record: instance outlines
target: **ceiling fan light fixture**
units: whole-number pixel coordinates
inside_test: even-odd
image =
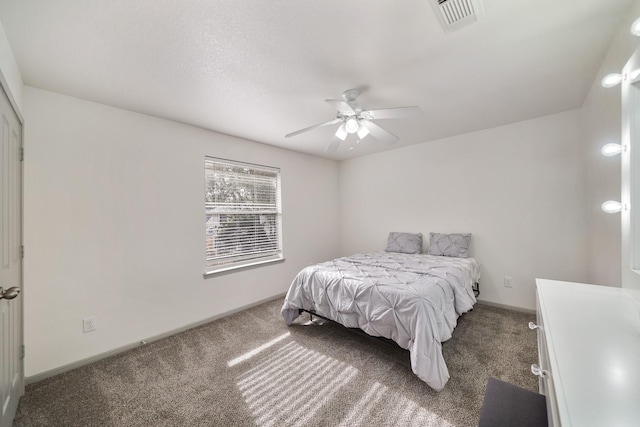
[[[336,137],[343,141],[345,141],[348,134],[347,130],[345,128],[345,124],[342,124],[337,130],[335,134]]]
[[[336,152],[341,142],[345,142],[349,139],[352,141],[356,139],[355,135],[357,134],[357,140],[353,147],[364,138],[370,136],[382,143],[390,145],[398,141],[398,137],[374,122],[379,119],[391,119],[412,118],[425,114],[418,106],[397,107],[369,110],[357,100],[360,93],[359,89],[349,89],[343,93],[342,100],[334,99],[326,99],[325,101],[337,107],[337,113],[332,120],[311,126],[289,133],[285,137],[292,137],[322,127],[333,125],[339,125],[325,152]],[[349,137],[350,133],[355,137]]]
[[[357,132],[360,126],[358,120],[355,116],[352,116],[346,119],[344,126],[347,133],[352,134]]]
[[[357,134],[360,139],[362,139],[366,137],[369,133],[369,129],[364,126],[359,126],[359,129],[357,130]]]

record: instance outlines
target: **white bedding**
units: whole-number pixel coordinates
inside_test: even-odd
[[[435,390],[441,390],[448,380],[449,374],[441,350],[441,343],[449,339],[460,315],[472,308],[476,300],[471,286],[480,279],[480,269],[478,261],[473,258],[454,258],[437,256],[379,252],[345,257],[307,267],[298,273],[290,287],[281,311],[288,326],[299,316],[299,309],[310,310],[348,327],[356,327],[373,336],[380,336],[391,339],[400,346],[410,351],[411,365],[413,372]]]

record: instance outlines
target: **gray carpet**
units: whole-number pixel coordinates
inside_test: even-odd
[[[537,379],[528,370],[536,360],[536,334],[526,327],[535,316],[482,305],[461,317],[452,338],[442,346],[451,377],[443,391],[436,393],[410,371],[409,352],[366,336],[362,336],[332,323],[310,323],[306,313],[288,328],[278,314],[283,300],[275,300],[205,325],[28,386],[18,409],[14,426],[412,426],[477,426],[488,376],[493,376],[537,392]]]

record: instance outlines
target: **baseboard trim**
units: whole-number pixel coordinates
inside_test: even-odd
[[[274,300],[283,298],[287,293],[284,293],[252,303],[237,308],[169,331],[134,343],[129,344],[68,364],[31,376],[24,378],[26,385],[35,383],[72,370],[101,360],[139,347],[206,324],[211,322]]]
[[[514,306],[482,300],[477,300],[477,303],[480,304],[494,307],[501,308],[509,310],[521,312],[529,314],[536,314],[536,311],[534,309],[530,309],[521,307]]]

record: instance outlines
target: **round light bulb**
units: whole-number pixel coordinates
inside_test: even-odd
[[[602,79],[601,84],[603,87],[607,88],[611,88],[616,86],[622,82],[622,75],[617,73],[612,73],[607,75]]]
[[[605,213],[616,213],[621,211],[622,209],[622,205],[620,202],[614,201],[604,201],[606,202],[602,203],[601,208]]]
[[[640,36],[640,18],[639,18],[635,20],[631,26],[630,30],[632,34],[636,36]]]
[[[352,116],[347,119],[345,123],[345,128],[348,133],[352,134],[357,132],[359,127],[359,125],[358,121],[356,117]]]
[[[610,143],[605,145],[601,148],[601,154],[607,157],[609,157],[614,156],[619,154],[623,151],[623,147],[619,144],[614,143]]]

